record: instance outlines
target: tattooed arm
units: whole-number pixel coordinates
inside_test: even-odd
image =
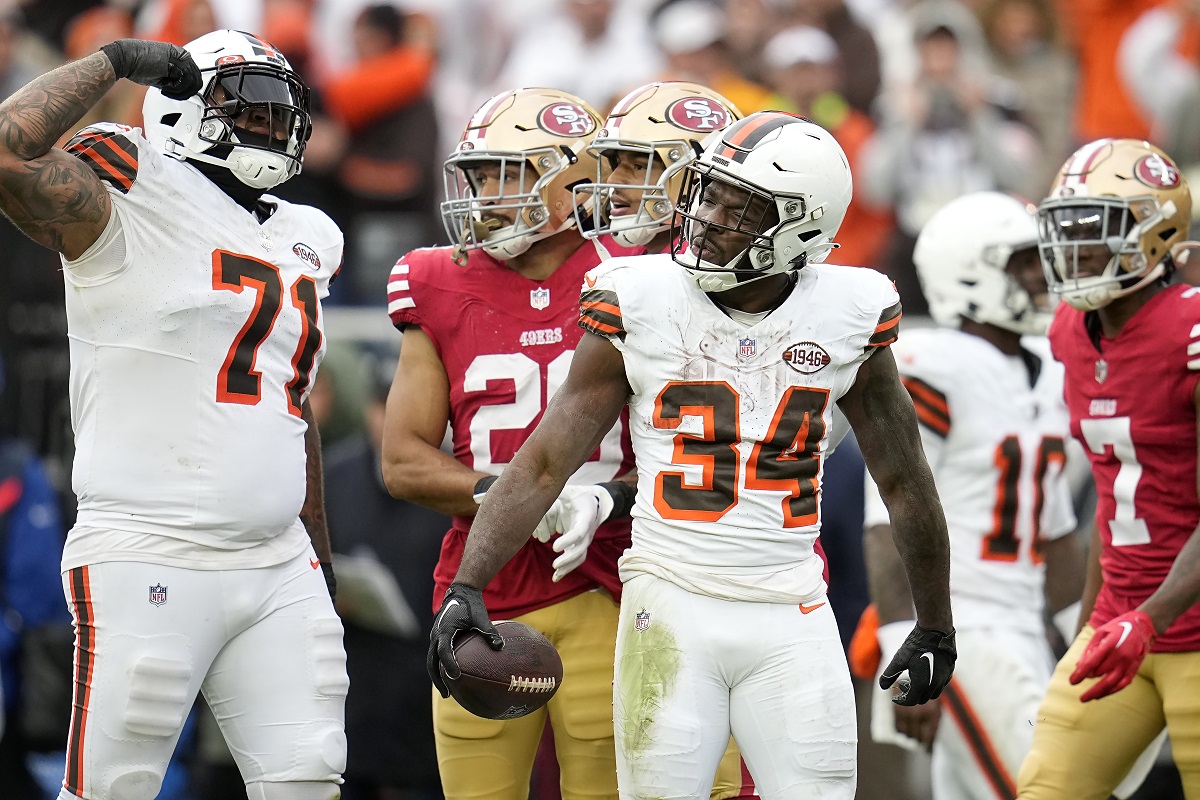
[[[920,439],[916,415],[911,398],[901,383],[890,347],[880,347],[860,367],[855,383],[839,403],[856,434],[866,464],[889,511],[893,537],[911,587],[918,623],[924,628],[945,632],[953,631],[949,595],[949,543],[945,519]]]
[[[106,188],[86,164],[52,146],[75,125],[122,76],[144,85],[159,87],[166,96],[181,99],[194,95],[202,86],[201,74],[186,50],[166,43],[124,39],[104,46],[101,51],[42,75],[9,97],[0,107],[0,210],[20,229],[37,242],[75,260],[102,235],[112,210]]]
[[[103,53],[97,53],[51,71],[29,83],[0,105],[0,209],[18,228],[39,243],[73,260],[83,254],[101,235],[112,211],[105,186],[86,164],[52,145],[75,125],[117,81],[111,62]]]
[[[305,436],[306,468],[306,496],[299,515],[322,567],[331,596],[335,593],[336,584],[332,569],[332,551],[325,510],[323,487],[323,467],[320,435],[307,398],[302,405],[302,419],[308,424]]]

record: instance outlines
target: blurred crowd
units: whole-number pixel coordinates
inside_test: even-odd
[[[716,89],[747,113],[774,107],[804,114],[836,134],[850,158],[857,180],[855,204],[840,234],[840,262],[879,268],[897,279],[910,314],[924,310],[910,264],[911,245],[924,222],[946,202],[968,191],[995,188],[1039,200],[1056,167],[1079,143],[1103,136],[1151,138],[1188,169],[1200,161],[1196,94],[1200,92],[1200,3],[1195,0],[524,0],[515,4],[476,0],[173,0],[27,0],[9,8],[0,31],[0,95],[6,95],[36,74],[112,39],[130,35],[183,43],[217,26],[253,31],[277,46],[315,89],[316,120],[302,178],[286,187],[289,197],[325,208],[348,233],[347,266],[333,303],[381,306],[386,272],[400,252],[444,241],[437,207],[442,192],[441,163],[469,114],[491,94],[517,86],[550,85],[570,91],[603,111],[631,87],[657,78],[693,80]],[[114,90],[92,116],[139,125],[141,88],[126,83]]]
[[[346,233],[346,263],[329,303],[384,315],[386,277],[396,258],[414,248],[446,243],[440,217],[443,164],[468,116],[489,96],[512,87],[544,85],[567,89],[604,112],[630,88],[653,79],[688,79],[716,89],[746,113],[767,109],[797,111],[831,131],[847,153],[855,176],[854,199],[830,261],[879,269],[894,278],[910,317],[927,312],[912,264],[912,247],[924,223],[943,205],[969,191],[996,189],[1040,200],[1062,160],[1081,143],[1104,136],[1148,138],[1171,154],[1194,183],[1200,163],[1200,0],[392,0],[12,0],[0,3],[0,100],[48,69],[130,35],[182,44],[217,27],[254,32],[281,50],[313,89],[314,125],[302,175],[282,187],[281,196],[326,210]],[[313,392],[327,442],[328,504],[335,549],[369,583],[375,562],[393,576],[412,629],[382,629],[371,609],[344,607],[352,682],[396,694],[351,694],[347,717],[352,754],[345,799],[436,797],[436,781],[423,662],[432,578],[445,518],[387,496],[378,475],[379,425],[395,353],[334,348]],[[56,543],[74,514],[65,475],[71,449],[59,260],[0,221],[4,278],[0,295],[0,352],[5,355],[9,389],[0,398],[0,433],[23,441],[0,470],[0,661],[10,722],[0,754],[0,796],[17,798],[11,776],[19,769],[32,788],[42,763],[24,751],[46,755],[44,786],[60,779],[59,731],[21,718],[22,687],[13,683],[27,654],[16,642],[41,626],[69,626],[57,581]],[[209,764],[176,797],[224,797],[220,751],[204,718],[197,720],[193,764]],[[855,529],[861,518],[845,522],[847,555],[830,561],[859,566],[834,581],[851,629],[866,596]],[[143,88],[122,81],[81,124],[104,120],[140,126]],[[861,493],[861,461],[847,448],[843,488]],[[388,679],[399,664],[417,679],[417,692]],[[414,532],[402,540],[374,534],[398,528]]]

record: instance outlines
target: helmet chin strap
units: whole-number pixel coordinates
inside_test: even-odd
[[[223,161],[201,157],[189,156],[185,160],[193,166],[238,204],[252,213],[266,190],[252,187],[243,182],[227,167]]]

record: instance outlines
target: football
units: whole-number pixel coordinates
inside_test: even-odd
[[[545,705],[557,691],[563,677],[563,666],[558,652],[545,636],[528,625],[513,621],[501,621],[494,624],[504,641],[502,650],[493,650],[482,635],[475,631],[462,632],[456,635],[453,647],[461,675],[458,679],[449,679],[441,666],[442,676],[452,695],[463,708],[480,717],[502,720],[524,716]]]

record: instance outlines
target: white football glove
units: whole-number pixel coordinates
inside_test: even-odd
[[[583,563],[597,528],[607,519],[614,509],[614,500],[608,490],[599,485],[567,485],[532,533],[533,537],[547,543],[555,533],[561,534],[552,545],[553,550],[561,554],[553,563],[554,570],[552,581],[557,582]]]

